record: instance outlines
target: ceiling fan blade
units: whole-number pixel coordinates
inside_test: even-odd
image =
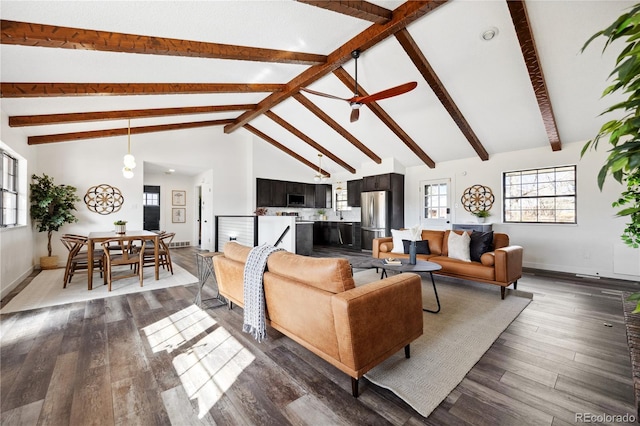
[[[359,108],[356,108],[352,109],[350,117],[350,122],[354,122],[358,120],[359,118]]]
[[[391,88],[367,96],[355,97],[351,99],[350,98],[350,102],[355,102],[364,104],[399,95],[410,91],[417,87],[417,82],[410,82]]]
[[[333,99],[341,100],[345,101],[349,101],[349,99],[345,98],[343,98],[328,94],[320,92],[319,92],[305,88],[300,88],[301,91],[307,92],[316,95]]]

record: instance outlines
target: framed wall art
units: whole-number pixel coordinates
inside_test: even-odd
[[[175,206],[186,206],[186,191],[182,190],[173,190],[172,193],[172,205]]]
[[[186,208],[172,208],[172,223],[185,223],[186,221]]]

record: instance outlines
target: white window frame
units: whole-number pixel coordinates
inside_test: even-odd
[[[21,167],[19,158],[0,148],[0,223],[0,227],[12,227],[20,224],[20,207],[19,203],[20,197],[19,191],[20,191],[19,181],[20,177],[20,167]],[[13,214],[15,219],[13,221],[5,223],[4,200],[7,193],[9,197],[13,198],[14,212]],[[5,158],[9,159],[14,166],[12,171],[5,170]],[[12,182],[4,177],[10,175],[14,178]]]

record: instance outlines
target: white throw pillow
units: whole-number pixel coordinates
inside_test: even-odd
[[[391,253],[404,253],[404,246],[402,241],[403,239],[412,240],[412,235],[411,230],[396,230],[392,229],[391,231],[393,240],[393,248]]]
[[[448,257],[470,262],[470,243],[471,239],[469,234],[465,231],[463,234],[459,235],[453,231],[450,231],[448,239]]]

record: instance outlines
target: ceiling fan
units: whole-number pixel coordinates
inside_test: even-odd
[[[355,61],[355,92],[353,97],[349,98],[343,98],[329,94],[324,93],[305,88],[301,88],[300,90],[316,95],[349,102],[351,109],[350,122],[354,122],[358,120],[359,116],[359,110],[362,105],[399,95],[411,91],[417,86],[417,82],[410,82],[394,87],[366,96],[358,96],[358,59],[360,54],[360,50],[355,50],[351,52],[351,54]]]

